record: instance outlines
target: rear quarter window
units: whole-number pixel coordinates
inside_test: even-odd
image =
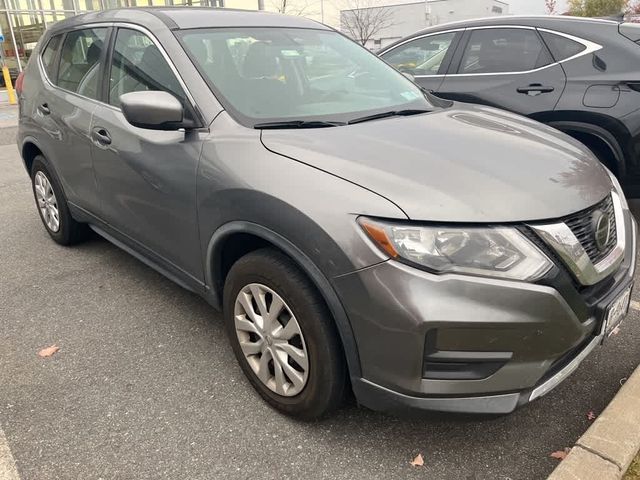
[[[540,31],[540,33],[554,58],[558,62],[574,56],[580,53],[586,49],[586,46],[574,40],[552,33]]]
[[[56,82],[55,75],[55,60],[57,57],[57,53],[60,47],[62,35],[56,35],[51,38],[44,49],[41,55],[41,58],[43,66],[48,78],[54,83]]]

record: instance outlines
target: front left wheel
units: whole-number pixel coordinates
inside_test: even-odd
[[[228,335],[239,363],[253,386],[268,403],[283,413],[303,419],[317,418],[338,407],[343,399],[346,382],[346,367],[334,322],[322,298],[315,287],[290,258],[275,250],[266,248],[249,253],[233,265],[226,279],[224,291],[224,314]]]

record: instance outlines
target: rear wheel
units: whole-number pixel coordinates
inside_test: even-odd
[[[88,230],[86,225],[75,221],[70,214],[66,199],[56,177],[52,175],[44,157],[39,155],[34,158],[31,171],[32,186],[37,208],[41,219],[47,231],[53,240],[62,245],[71,245],[84,240],[87,236]]]
[[[313,285],[289,258],[274,249],[261,249],[245,255],[233,265],[226,279],[224,293],[225,324],[237,359],[252,385],[269,404],[285,414],[308,419],[316,418],[338,407],[343,399],[346,382],[346,368],[334,323],[322,299]]]

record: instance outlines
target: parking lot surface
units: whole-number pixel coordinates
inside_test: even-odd
[[[0,145],[0,423],[22,479],[29,479],[300,479],[542,479],[558,464],[549,454],[572,444],[589,425],[588,412],[600,413],[640,361],[640,314],[635,303],[619,335],[591,355],[573,376],[547,396],[509,416],[494,418],[458,417],[435,414],[401,419],[348,405],[326,420],[304,424],[284,417],[269,408],[253,391],[237,365],[218,316],[202,299],[185,291],[111,244],[97,238],[76,248],[59,247],[48,238],[34,207],[29,181],[14,145]],[[50,358],[38,358],[37,351],[55,343],[61,350]],[[412,467],[409,462],[420,452],[424,458],[424,467]]]

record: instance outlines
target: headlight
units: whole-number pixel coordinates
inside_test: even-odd
[[[552,267],[551,260],[516,229],[505,227],[485,228],[465,227],[419,226],[396,224],[359,217],[358,222],[373,241],[385,252],[391,256],[426,268],[437,273],[456,273],[531,281],[538,279]]]
[[[629,208],[624,192],[618,180],[614,174],[605,166],[604,168],[609,175],[617,194],[620,198],[621,203],[623,209],[628,210]]]

